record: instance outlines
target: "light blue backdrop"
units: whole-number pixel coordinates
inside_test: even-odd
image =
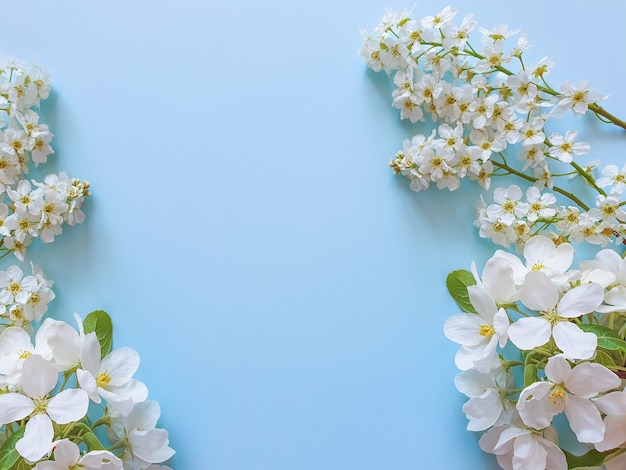
[[[28,61],[35,60],[53,71],[54,91],[42,111],[54,134],[56,153],[49,171],[63,170],[92,182],[93,196],[86,206],[87,222],[64,233],[53,245],[33,248],[32,255],[56,283],[55,316],[66,319],[103,307],[114,317],[115,345],[135,347],[143,359],[138,375],[162,407],[161,425],[168,429],[176,455],[170,464],[178,470],[321,470],[496,469],[495,460],[477,449],[478,435],[467,432],[461,406],[465,399],[453,387],[455,346],[442,336],[443,321],[458,310],[445,292],[444,279],[449,270],[467,268],[474,258],[481,266],[494,247],[479,239],[472,224],[478,189],[467,185],[459,192],[410,193],[405,180],[392,175],[386,164],[411,132],[390,106],[390,83],[384,75],[368,72],[358,56],[359,29],[377,25],[386,6],[409,9],[414,3],[382,0],[314,1],[105,1],[3,2],[2,52]],[[535,61],[545,55],[558,58],[551,81],[590,79],[596,89],[612,96],[605,107],[626,115],[626,90],[622,90],[624,2],[457,1],[462,14],[471,11],[486,28],[503,22],[528,32]],[[582,120],[575,123],[603,161],[623,162],[625,136]],[[423,0],[414,8],[418,17],[436,13],[446,4]]]

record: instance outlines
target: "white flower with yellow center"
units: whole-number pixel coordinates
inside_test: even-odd
[[[591,399],[601,394],[621,386],[621,379],[610,370],[597,363],[585,362],[579,364],[572,368],[567,360],[561,356],[554,356],[549,359],[545,368],[546,380],[531,384],[522,391],[518,400],[517,409],[522,419],[527,426],[539,430],[548,427],[551,423],[554,416],[564,411],[572,430],[580,443],[599,443],[604,439],[605,427],[599,410]]]
[[[444,333],[450,340],[462,345],[456,355],[455,360],[457,367],[462,370],[467,370],[473,367],[481,373],[488,373],[491,369],[496,353],[497,346],[504,347],[507,341],[507,329],[509,325],[509,319],[504,309],[498,309],[495,302],[485,290],[478,286],[468,286],[470,301],[477,313],[461,313],[448,318],[444,325]]]
[[[102,398],[106,401],[110,408],[118,410],[121,414],[127,414],[132,411],[134,403],[141,402],[147,398],[148,392],[144,384],[132,377],[138,368],[140,362],[139,355],[133,349],[126,347],[115,349],[101,360],[100,345],[94,332],[84,336],[81,352],[81,368],[76,371],[77,376],[80,387],[88,393],[90,399],[96,403],[100,403]]]
[[[575,323],[570,320],[592,312],[601,304],[604,298],[604,289],[599,284],[589,283],[578,286],[568,291],[559,299],[560,293],[546,274],[540,271],[531,271],[526,275],[524,283],[520,290],[520,300],[528,308],[541,314],[537,317],[532,316],[520,318],[508,328],[508,335],[511,341],[521,350],[531,350],[548,342],[552,337],[564,356],[570,359],[588,359],[592,357],[597,347],[597,336],[592,333],[583,332]]]
[[[18,393],[8,393],[0,395],[0,426],[28,418],[24,435],[14,446],[22,457],[32,462],[39,460],[52,449],[54,433],[53,422],[61,425],[80,420],[85,416],[89,404],[89,400],[86,392],[79,389],[66,389],[53,396],[49,395],[58,383],[58,373],[51,364],[39,355],[32,355],[25,359],[22,372],[22,387],[24,394]]]

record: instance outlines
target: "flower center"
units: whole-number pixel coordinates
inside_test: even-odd
[[[484,324],[479,326],[479,333],[481,336],[489,338],[493,336],[495,333],[493,326],[486,324]]]
[[[98,387],[103,387],[109,384],[111,380],[111,378],[107,371],[103,371],[98,377],[97,376],[96,383]]]
[[[549,401],[552,405],[561,407],[564,406],[567,399],[567,394],[563,385],[559,384],[554,386],[549,396]]]

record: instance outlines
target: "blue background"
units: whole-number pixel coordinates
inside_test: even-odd
[[[367,70],[357,54],[361,29],[377,25],[386,6],[407,9],[413,4],[385,0],[309,1],[105,1],[2,1],[3,31],[0,52],[39,63],[53,71],[54,92],[41,111],[54,134],[55,155],[46,169],[89,180],[93,188],[85,224],[67,230],[53,245],[34,244],[29,254],[57,284],[53,315],[64,320],[102,307],[115,319],[115,345],[135,347],[143,359],[138,375],[162,407],[160,425],[169,429],[171,445],[178,451],[170,464],[178,470],[391,470],[432,468],[497,469],[494,458],[478,450],[478,435],[465,431],[464,397],[453,388],[455,345],[442,336],[443,321],[458,310],[445,291],[444,278],[452,269],[467,269],[473,259],[481,266],[495,248],[479,238],[472,224],[479,189],[466,183],[459,192],[410,192],[406,179],[393,176],[386,163],[417,128],[401,123],[391,103],[391,80]],[[558,59],[549,81],[590,79],[595,89],[611,96],[605,108],[626,116],[626,91],[622,90],[624,2],[458,1],[459,20],[469,11],[487,29],[504,22],[529,34],[528,62],[549,55]],[[625,135],[591,121],[567,119],[592,146],[593,156],[605,162],[623,162]],[[446,4],[423,0],[414,8],[417,16],[437,14]]]

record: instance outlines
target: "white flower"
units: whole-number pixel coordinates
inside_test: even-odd
[[[549,141],[552,145],[548,153],[553,157],[565,163],[570,163],[573,159],[573,155],[584,155],[588,153],[590,149],[590,145],[585,142],[574,142],[577,136],[577,132],[569,129],[564,136],[556,133],[551,134]]]
[[[606,429],[604,437],[601,441],[595,443],[595,448],[599,451],[603,452],[617,447],[626,442],[626,391],[622,390],[609,393],[594,400],[599,410],[606,415],[604,422]]]
[[[38,355],[31,355],[24,362],[22,374],[22,388],[25,395],[17,393],[0,394],[0,426],[29,417],[25,430],[24,436],[16,443],[15,448],[24,458],[32,462],[37,461],[52,449],[54,432],[52,422],[59,424],[65,424],[79,420],[84,417],[87,411],[89,400],[86,392],[79,389],[66,389],[51,397],[50,393],[57,384],[58,374],[50,363]]]
[[[523,350],[531,350],[546,343],[553,337],[558,348],[562,351],[564,356],[571,359],[588,359],[592,357],[597,347],[597,336],[592,333],[583,332],[577,325],[569,320],[592,312],[602,303],[604,296],[604,290],[599,284],[591,283],[580,285],[568,291],[559,300],[559,291],[544,273],[539,271],[531,271],[526,276],[520,291],[520,299],[525,306],[540,313],[539,317],[524,317],[518,320],[509,327],[508,334],[511,341],[519,348]]]
[[[576,435],[579,442],[586,443],[599,443],[604,439],[605,427],[599,410],[591,399],[603,393],[621,386],[621,381],[618,376],[605,367],[597,363],[587,362],[580,363],[572,368],[567,360],[560,356],[549,357],[545,370],[547,379],[530,385],[521,392],[517,406],[520,416],[526,425],[532,428],[541,429],[548,427],[551,423],[554,416],[564,411],[571,428]]]
[[[506,225],[512,225],[517,217],[524,217],[528,211],[528,204],[520,201],[522,197],[522,192],[518,185],[512,185],[507,188],[496,188],[493,195],[495,203],[487,207],[486,212],[490,222],[499,221]]]
[[[471,399],[464,404],[462,409],[469,421],[467,429],[471,431],[481,431],[497,424],[508,411],[507,406],[509,402],[504,399],[502,395],[512,377],[501,367],[490,371],[489,374],[479,372],[475,369],[470,369],[462,372],[455,377],[455,384],[457,389]]]
[[[580,81],[576,86],[567,81],[560,84],[561,93],[563,97],[559,101],[558,106],[564,110],[571,109],[575,115],[582,115],[586,113],[589,105],[603,100],[604,96],[598,92],[589,91],[590,83],[589,81]]]
[[[513,270],[514,278],[517,285],[521,285],[524,281],[526,274],[532,271],[540,271],[546,274],[556,286],[561,286],[570,279],[566,272],[570,267],[574,259],[575,251],[573,247],[568,243],[563,243],[556,245],[550,238],[539,235],[529,239],[524,247],[523,254],[525,261],[523,264],[517,256],[501,250],[496,251],[494,257],[506,260],[510,265]]]
[[[465,370],[474,367],[480,372],[487,373],[491,369],[495,356],[497,346],[504,347],[507,341],[507,331],[509,324],[509,319],[504,309],[498,309],[494,301],[485,290],[478,286],[468,286],[470,301],[478,314],[464,313],[458,314],[448,318],[444,325],[444,333],[450,340],[462,345],[455,358],[458,369]]]
[[[603,177],[596,180],[596,184],[602,188],[613,185],[612,191],[621,194],[626,188],[626,164],[620,171],[616,165],[608,165],[602,169],[602,173]]]
[[[54,461],[43,461],[38,463],[33,470],[74,470],[78,469],[93,470],[123,470],[123,461],[110,452],[103,450],[89,452],[82,456],[78,446],[67,438],[54,442]]]
[[[124,468],[132,470],[149,468],[150,464],[165,462],[175,453],[169,446],[168,431],[156,427],[157,422],[160,415],[160,408],[157,402],[151,401],[145,401],[135,404],[131,413],[126,417],[116,412],[111,412],[111,426],[110,430],[112,439],[127,440],[128,446],[121,457],[125,463]]]
[[[556,203],[556,199],[554,195],[550,193],[545,193],[541,194],[540,190],[534,186],[532,186],[527,189],[526,196],[527,202],[529,207],[527,217],[530,222],[533,222],[540,218],[545,219],[549,219],[555,216],[557,208]]]
[[[537,469],[564,470],[568,469],[567,461],[563,452],[555,442],[556,438],[555,433],[551,427],[540,433],[510,424],[492,428],[482,436],[479,442],[480,447],[483,451],[495,454],[501,467],[506,470],[533,470]]]
[[[133,404],[145,400],[148,394],[147,389],[143,383],[132,378],[139,365],[140,359],[136,351],[127,347],[119,348],[114,350],[101,360],[101,354],[100,345],[94,332],[84,336],[81,352],[81,368],[76,371],[78,381],[82,389],[86,391],[93,402],[101,403],[101,397],[105,399],[110,408],[118,410],[121,414],[128,414],[133,408]]]

